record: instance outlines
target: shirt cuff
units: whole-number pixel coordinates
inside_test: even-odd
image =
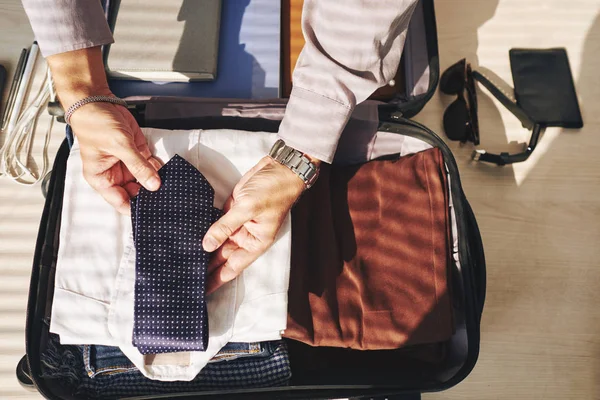
[[[280,126],[278,135],[290,146],[312,157],[319,159],[324,162],[331,163],[335,154],[340,136],[352,113],[352,107],[312,91],[299,87],[293,87],[286,109],[285,115]]]
[[[96,0],[23,0],[23,5],[29,19],[41,52],[44,57],[75,50],[109,44],[114,41],[100,1]]]
[[[45,42],[41,43],[38,41],[43,56],[46,57],[53,55],[82,49],[95,47],[114,43],[114,40],[112,36],[107,36],[107,37],[90,40],[77,43],[71,43],[63,45]]]

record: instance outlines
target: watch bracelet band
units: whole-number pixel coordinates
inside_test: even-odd
[[[91,103],[98,102],[102,102],[111,103],[127,107],[126,101],[122,99],[117,97],[100,95],[95,95],[84,98],[78,101],[69,107],[65,113],[64,118],[66,123],[70,125],[70,119],[73,113],[80,108],[85,105]]]
[[[291,169],[305,184],[306,188],[310,188],[316,180],[319,170],[303,153],[285,144],[282,140],[278,140],[271,150],[269,156],[281,164]]]

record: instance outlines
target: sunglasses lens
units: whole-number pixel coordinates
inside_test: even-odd
[[[466,60],[464,59],[449,67],[442,75],[440,81],[440,88],[443,93],[450,94],[457,94],[463,91],[465,83],[465,74],[466,70],[465,68]]]
[[[467,106],[463,99],[459,98],[450,105],[446,110],[444,114],[443,121],[444,129],[446,134],[449,139],[459,141],[466,141],[469,129],[468,125],[469,117]]]

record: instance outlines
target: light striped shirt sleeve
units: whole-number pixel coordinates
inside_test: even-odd
[[[56,54],[113,43],[113,37],[106,20],[100,0],[22,0],[23,5],[29,19],[41,52],[44,57]]]
[[[292,77],[293,86],[285,116],[280,127],[279,136],[289,145],[322,161],[331,162],[335,153],[340,136],[355,106],[365,100],[377,89],[392,80],[398,68],[410,20],[418,0],[304,0],[302,28],[306,43],[300,55]]]

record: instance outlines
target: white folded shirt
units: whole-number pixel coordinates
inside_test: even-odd
[[[287,302],[291,247],[291,219],[288,215],[273,246],[238,277],[225,285],[208,297],[209,337],[208,349],[204,352],[178,353],[185,362],[161,363],[151,362],[155,357],[142,355],[132,344],[135,271],[135,253],[131,237],[131,222],[129,217],[120,215],[84,181],[78,145],[75,142],[68,160],[61,223],[60,239],[50,331],[59,335],[62,344],[93,344],[119,346],[123,352],[148,378],[166,381],[181,380],[192,380],[218,351],[229,342],[256,342],[280,339],[282,331],[286,328]],[[276,139],[276,134],[272,133],[225,130],[201,130],[177,131],[143,128],[153,155],[165,164],[176,153],[198,168],[215,190],[215,207],[221,208],[242,176],[267,154]]]

